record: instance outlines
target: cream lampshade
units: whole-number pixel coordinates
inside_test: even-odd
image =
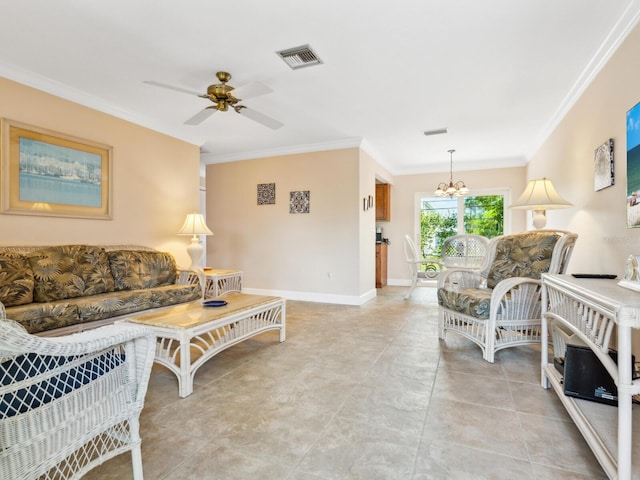
[[[182,228],[179,230],[178,235],[192,235],[191,242],[187,249],[187,251],[191,259],[191,264],[189,268],[201,268],[200,262],[204,249],[200,242],[199,235],[213,235],[213,232],[207,227],[202,214],[193,212],[188,214]]]
[[[568,208],[574,205],[561,197],[557,192],[548,178],[530,180],[522,195],[508,208],[517,209],[533,210],[533,224],[536,229],[542,229],[546,224],[546,210]]]

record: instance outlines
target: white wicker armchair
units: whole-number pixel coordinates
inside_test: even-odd
[[[105,460],[131,450],[134,479],[143,479],[139,417],[143,406],[155,350],[155,336],[144,327],[112,325],[68,336],[44,338],[29,334],[16,322],[0,318],[0,479],[78,479]]]
[[[555,230],[539,230],[525,233],[495,237],[489,244],[487,260],[481,270],[444,270],[438,280],[439,324],[439,337],[444,340],[446,332],[451,331],[470,339],[481,347],[484,360],[493,363],[496,351],[517,345],[541,343],[541,290],[540,273],[564,273],[577,238],[577,234]]]

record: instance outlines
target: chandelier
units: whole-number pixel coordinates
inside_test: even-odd
[[[450,179],[448,184],[444,182],[440,183],[434,193],[438,197],[446,197],[463,196],[469,193],[469,189],[468,189],[463,181],[459,181],[454,183],[452,179],[452,158],[454,150],[452,149],[447,151],[450,153]]]

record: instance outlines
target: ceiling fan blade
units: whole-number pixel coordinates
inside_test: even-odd
[[[255,97],[274,92],[271,88],[264,84],[260,82],[254,82],[249,84],[235,88],[232,90],[231,94],[236,98],[242,99],[242,100]]]
[[[214,107],[207,107],[196,114],[184,122],[185,125],[199,125],[216,112],[218,110]]]
[[[276,130],[282,127],[284,124],[266,115],[249,108],[244,107],[236,111],[240,114],[265,126],[274,130]]]
[[[174,86],[150,80],[144,80],[143,83],[154,86],[168,89],[188,94],[193,95],[200,96],[201,94],[197,92],[179,87]]]

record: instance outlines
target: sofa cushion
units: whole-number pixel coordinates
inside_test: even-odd
[[[132,290],[156,287],[166,285],[175,284],[177,272],[175,261],[172,255],[168,253],[154,251],[116,250],[108,253],[111,271],[115,282],[115,290]]]
[[[28,332],[32,334],[63,327],[77,324],[81,322],[78,312],[77,307],[65,300],[49,303],[34,303],[10,307],[6,308],[6,317],[22,325]]]
[[[28,258],[35,277],[34,302],[48,302],[58,300],[102,293],[114,290],[114,283],[110,268],[107,254],[103,248],[84,245],[65,245],[61,246],[49,247],[28,254]]]
[[[480,288],[453,289],[439,288],[437,292],[438,300],[439,305],[451,310],[483,320],[489,319],[490,314],[490,303],[492,291],[488,289]]]
[[[199,284],[181,284],[177,285],[173,284],[155,288],[151,290],[153,308],[166,306],[193,301],[200,300],[202,296]]]
[[[173,284],[155,288],[136,290],[124,290],[110,293],[79,298],[73,300],[77,307],[79,315],[83,322],[105,319],[111,317],[133,313],[153,308],[168,306],[200,299],[201,297],[198,285],[177,285]]]
[[[502,280],[506,278],[521,277],[540,279],[541,275],[549,270],[554,247],[560,236],[553,232],[529,232],[531,233],[505,236],[497,244],[494,258],[487,277],[487,287],[493,288]]]
[[[22,255],[15,253],[0,253],[0,302],[6,307],[27,304],[33,302],[34,279],[34,275],[28,260]]]
[[[79,298],[73,300],[78,309],[78,313],[83,322],[99,320],[136,312],[152,308],[152,298],[150,290],[125,290]]]

